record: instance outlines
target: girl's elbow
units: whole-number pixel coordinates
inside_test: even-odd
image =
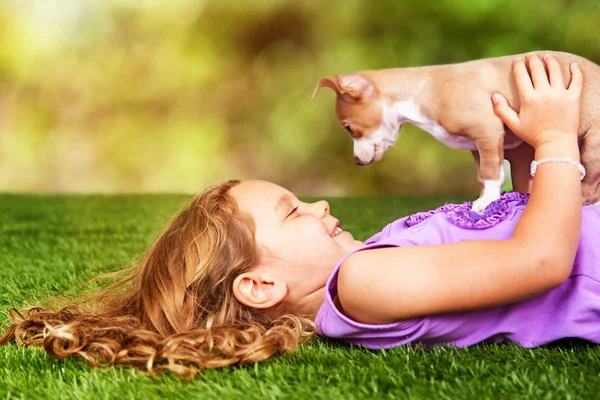
[[[537,273],[543,274],[547,278],[548,286],[551,288],[557,287],[565,283],[568,279],[571,273],[573,265],[573,259],[566,254],[552,250],[541,252],[537,257],[535,263]]]

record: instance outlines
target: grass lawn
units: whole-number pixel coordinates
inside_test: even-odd
[[[55,360],[41,352],[10,345],[0,347],[0,399],[72,399],[93,398],[112,399],[245,398],[293,399],[416,398],[431,399],[536,398],[598,398],[600,391],[600,346],[569,342],[528,351],[511,345],[481,345],[461,350],[442,348],[431,351],[408,348],[398,348],[386,351],[371,351],[318,339],[293,354],[281,356],[254,366],[207,371],[190,383],[185,383],[170,374],[152,379],[129,368],[94,369],[79,359]],[[180,206],[187,197],[166,195],[124,196],[45,196],[0,194],[0,319],[5,320],[8,308],[35,304],[38,299],[61,293],[74,293],[86,277],[128,265],[140,255],[160,228]],[[435,207],[449,201],[460,201],[465,199],[439,198],[329,198],[335,216],[359,239],[365,239],[396,218]]]

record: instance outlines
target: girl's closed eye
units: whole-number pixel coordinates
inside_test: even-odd
[[[300,206],[296,206],[296,207],[291,210],[291,212],[287,215],[287,219],[288,218],[294,215],[298,209],[299,207]]]

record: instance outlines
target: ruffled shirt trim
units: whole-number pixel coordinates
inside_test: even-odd
[[[462,204],[447,204],[430,211],[417,213],[406,217],[405,224],[411,227],[423,222],[432,216],[439,213],[445,214],[449,221],[455,225],[463,228],[477,230],[490,228],[505,219],[511,209],[511,206],[527,204],[530,195],[517,192],[510,192],[508,193],[503,193],[500,198],[494,201],[487,206],[483,214],[479,214],[471,210],[473,202],[466,202]]]

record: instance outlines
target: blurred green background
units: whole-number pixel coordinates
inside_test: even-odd
[[[235,177],[268,179],[285,186],[301,195],[422,194],[477,194],[476,170],[469,152],[449,149],[415,127],[404,126],[398,141],[377,164],[360,168],[353,164],[352,141],[334,117],[334,92],[325,90],[312,102],[311,94],[320,77],[359,70],[450,63],[548,48],[576,53],[599,63],[600,59],[600,2],[557,0],[532,1],[468,0],[287,1],[193,0],[0,0],[0,191],[41,192],[196,192],[208,183]]]

